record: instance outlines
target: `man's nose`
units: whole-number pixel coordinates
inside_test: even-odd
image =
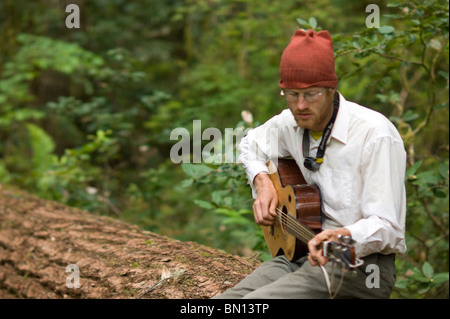
[[[297,109],[301,111],[306,109],[308,107],[308,103],[305,99],[303,95],[300,95],[297,100],[296,103],[296,105]]]

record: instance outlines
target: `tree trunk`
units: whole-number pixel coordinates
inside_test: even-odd
[[[41,199],[19,190],[14,190],[0,185],[0,298],[115,298],[192,299],[209,298],[236,284],[255,268],[259,262],[229,254],[191,242],[182,242],[142,230],[135,226],[107,217],[95,215],[51,201]]]

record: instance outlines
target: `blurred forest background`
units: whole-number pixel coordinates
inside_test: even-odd
[[[36,195],[101,214],[113,216],[151,231],[178,239],[194,241],[240,255],[268,258],[261,231],[254,222],[251,210],[252,199],[245,175],[239,164],[223,162],[174,164],[170,159],[170,150],[177,141],[169,139],[173,129],[181,126],[192,132],[193,120],[201,120],[202,128],[250,128],[262,123],[285,108],[278,85],[280,56],[295,30],[301,28],[328,29],[333,37],[340,91],[347,99],[380,111],[393,121],[403,136],[408,156],[406,184],[408,200],[407,229],[408,255],[397,258],[397,280],[393,298],[448,298],[449,266],[449,172],[448,35],[449,27],[448,0],[406,1],[285,0],[281,1],[257,0],[92,0],[66,1],[50,0],[28,1],[0,0],[0,183],[22,188]],[[78,4],[80,11],[80,28],[66,28],[66,5]],[[368,28],[366,6],[373,3],[380,8],[380,28]]]

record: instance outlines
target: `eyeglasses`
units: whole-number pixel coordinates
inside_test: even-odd
[[[290,91],[286,91],[288,92],[281,90],[280,95],[285,97],[288,102],[297,102],[300,96],[304,96],[302,97],[308,102],[314,102],[318,100],[320,96],[321,96],[325,93],[325,89],[317,89],[319,90],[309,91],[305,93],[299,93]]]

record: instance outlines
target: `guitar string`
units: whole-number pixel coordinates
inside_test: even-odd
[[[292,217],[284,213],[280,213],[282,214],[279,214],[281,222],[285,225],[286,225],[288,229],[286,230],[290,230],[294,232],[294,235],[297,235],[297,237],[306,243],[307,242],[315,236],[307,230],[301,225]]]
[[[288,226],[296,235],[300,235],[298,237],[306,243],[307,242],[315,236],[313,232],[312,232],[304,226],[296,219],[291,214],[282,212],[281,210],[277,208],[277,213],[280,218],[281,222]]]
[[[297,233],[298,234],[305,238],[311,239],[316,235],[298,221],[295,217],[288,213],[284,213],[280,210],[277,207],[278,213],[278,215],[282,217],[280,218],[282,222],[284,221],[287,225],[289,221],[290,223],[291,229]]]
[[[312,237],[309,237],[308,234],[303,234],[299,233],[299,230],[294,228],[294,227],[297,227],[292,224],[287,224],[286,227],[288,232],[289,232],[306,244]]]

